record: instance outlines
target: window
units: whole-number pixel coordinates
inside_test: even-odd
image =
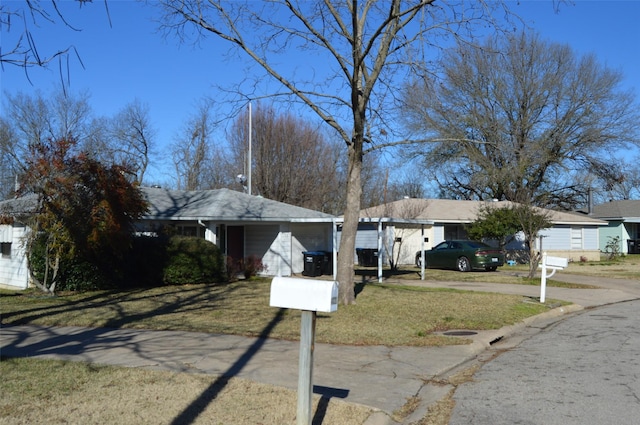
[[[0,255],[4,258],[10,258],[11,256],[11,243],[0,243]]]
[[[445,240],[466,239],[467,237],[467,233],[465,229],[464,230],[464,225],[458,224],[444,224],[444,236]]]
[[[579,250],[583,248],[583,240],[582,229],[580,228],[571,228],[571,249],[574,250]]]

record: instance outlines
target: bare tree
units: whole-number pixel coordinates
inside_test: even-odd
[[[516,200],[524,194],[536,205],[550,205],[570,209],[579,204],[587,189],[578,177],[581,170],[588,170],[609,182],[619,174],[617,164],[610,154],[612,150],[631,142],[639,143],[640,116],[632,94],[621,89],[622,74],[600,65],[592,55],[579,57],[567,46],[542,41],[534,34],[525,32],[516,36],[491,38],[481,47],[460,43],[456,48],[446,52],[442,60],[444,77],[442,83],[415,79],[405,89],[407,122],[414,131],[421,131],[439,142],[420,147],[416,154],[425,157],[425,167],[430,169],[442,190],[456,198]]]
[[[47,97],[40,92],[33,95],[18,93],[14,95],[7,94],[3,111],[3,125],[11,136],[3,141],[3,154],[6,158],[11,160],[11,166],[14,172],[21,173],[25,168],[25,162],[29,157],[29,146],[43,143],[48,141],[68,138],[72,137],[84,144],[88,140],[92,130],[92,113],[87,92],[71,95],[60,90]]]
[[[123,108],[112,120],[110,129],[111,135],[111,147],[110,151],[112,158],[108,163],[112,163],[127,164],[136,174],[136,180],[139,184],[143,181],[145,173],[149,165],[150,157],[154,142],[155,132],[151,125],[148,105],[142,103],[138,100],[134,100]]]
[[[26,78],[29,78],[28,69],[35,67],[46,67],[52,62],[57,61],[64,90],[66,86],[65,81],[68,76],[69,62],[74,57],[82,64],[79,53],[73,45],[61,46],[56,50],[44,52],[38,48],[38,41],[29,29],[33,26],[38,27],[46,23],[64,25],[71,31],[81,31],[66,19],[60,7],[61,1],[57,0],[29,0],[24,1],[0,2],[0,27],[7,35],[11,33],[13,37],[4,36],[3,47],[0,51],[0,66],[15,66],[24,68]],[[93,0],[74,0],[79,8],[93,2]],[[107,18],[110,20],[107,0],[103,0]]]
[[[536,252],[535,243],[541,230],[552,227],[549,210],[547,210],[523,203],[516,203],[511,206],[513,213],[517,219],[525,238],[525,242],[529,252],[529,269],[528,278],[534,278],[541,256],[540,252]]]
[[[92,110],[89,101],[90,95],[86,91],[71,95],[65,93],[61,90],[56,90],[49,97],[38,91],[33,96],[20,93],[13,95],[7,94],[5,113],[7,117],[13,124],[20,139],[23,144],[41,143],[50,139],[59,139],[73,136],[80,141],[85,142],[91,131]]]
[[[406,227],[400,224],[396,224],[387,228],[384,235],[383,248],[386,252],[391,270],[397,270],[400,262],[401,258],[411,254],[407,250],[402,244],[418,231],[412,226]],[[418,219],[428,206],[429,201],[424,199],[401,200],[403,199],[389,202],[383,205],[384,216],[405,219]]]
[[[17,143],[17,138],[12,127],[6,119],[0,117],[0,200],[7,199],[15,195],[15,182],[18,176],[22,171],[19,164],[14,155],[15,149],[14,147]]]
[[[388,202],[387,191],[389,176],[392,171],[382,165],[382,152],[378,150],[369,152],[362,160],[361,181],[362,186],[361,205],[362,209],[371,207]]]
[[[206,101],[201,101],[195,113],[189,118],[184,127],[181,134],[176,137],[176,141],[171,147],[172,159],[175,167],[177,188],[184,190],[198,190],[208,188],[206,176],[213,165],[213,160],[211,146],[214,127],[211,104]]]
[[[307,208],[325,211],[329,204],[329,200],[334,197],[339,181],[338,154],[335,147],[325,140],[320,130],[301,118],[289,113],[278,114],[274,107],[258,103],[252,109],[252,192],[271,199]],[[248,112],[238,116],[233,125],[229,139],[232,159],[238,172],[245,172],[248,150]]]
[[[165,31],[183,40],[194,34],[202,36],[211,35],[243,53],[246,58],[277,84],[270,94],[298,101],[315,113],[338,134],[346,146],[347,165],[345,186],[346,202],[343,227],[337,273],[340,284],[340,300],[344,305],[355,301],[353,258],[349,253],[354,252],[362,191],[361,175],[364,156],[369,150],[407,141],[392,134],[394,96],[400,80],[410,72],[425,73],[420,67],[423,52],[443,41],[438,36],[467,36],[473,31],[474,23],[487,23],[492,12],[490,5],[502,7],[501,3],[423,0],[414,2],[395,0],[384,2],[369,0],[306,2],[284,0],[271,2],[186,0],[160,0]],[[252,85],[244,87],[251,92],[256,92],[255,81],[249,81]],[[292,67],[290,61],[295,52],[296,61]],[[236,92],[243,95],[241,86]]]
[[[596,197],[599,202],[606,202],[612,200],[619,200],[640,199],[640,155],[633,158],[629,158],[619,159],[617,164],[618,166],[610,176],[612,178],[602,178],[602,173],[598,175],[594,186],[598,188]]]

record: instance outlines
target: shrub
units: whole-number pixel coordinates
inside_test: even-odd
[[[128,272],[128,278],[125,283],[128,287],[152,287],[162,285],[163,279],[163,275],[167,262],[167,249],[169,238],[163,237],[138,236],[133,239],[131,253],[127,258],[125,267]]]
[[[620,256],[620,236],[609,236],[607,243],[605,247],[605,251],[608,255],[608,260],[612,260]]]
[[[262,263],[261,259],[253,255],[252,255],[240,261],[241,265],[241,270],[246,280],[251,277],[255,276],[259,273],[267,270],[267,266]]]
[[[112,288],[150,287],[164,285],[174,285],[196,283],[222,282],[226,280],[226,272],[224,258],[218,247],[204,239],[183,236],[159,237],[140,236],[133,238],[131,249],[120,260],[115,260],[110,264],[97,264],[80,256],[60,260],[56,290],[67,290],[82,291]],[[31,247],[30,264],[31,270],[37,279],[42,280],[45,272],[45,238],[39,238]]]
[[[63,262],[60,267],[59,282],[57,286],[57,290],[64,291],[85,291],[99,289],[106,289],[115,286],[116,281],[105,276],[106,273],[93,263],[78,257],[72,260]]]
[[[262,263],[261,259],[253,255],[252,255],[243,259],[236,260],[231,257],[226,257],[226,262],[227,274],[230,279],[236,279],[237,275],[242,275],[246,280],[256,275],[259,273],[267,270],[267,266]]]
[[[58,268],[56,290],[59,291],[83,291],[110,287],[109,280],[98,266],[79,256],[71,258],[61,258]],[[36,238],[31,246],[31,251],[29,261],[30,268],[35,278],[42,282],[44,280],[45,270],[46,238],[42,237]],[[51,278],[52,269],[50,272],[49,279]]]
[[[221,282],[225,280],[225,265],[222,253],[218,247],[212,243],[200,238],[181,236],[173,236],[168,241],[166,252],[166,263],[164,267],[162,280],[164,284],[177,284],[196,283]]]

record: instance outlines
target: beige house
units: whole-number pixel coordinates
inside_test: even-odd
[[[458,239],[467,239],[465,226],[476,219],[481,206],[486,205],[487,201],[477,201],[409,198],[362,210],[360,215],[361,223],[356,243],[356,248],[376,248],[377,230],[375,223],[383,218],[409,221],[413,220],[431,224],[416,226],[394,226],[391,221],[382,231],[382,249],[380,253],[384,264],[388,264],[388,259],[392,258],[399,264],[414,264],[415,254],[422,246],[427,250],[445,240]],[[582,258],[589,260],[599,260],[600,256],[599,228],[608,224],[604,221],[579,214],[544,209],[540,209],[548,214],[553,226],[540,232],[536,244],[536,249],[552,255],[565,257],[577,262]],[[524,249],[524,243],[521,237],[509,245],[507,249]],[[510,201],[489,202],[497,208],[512,206]]]

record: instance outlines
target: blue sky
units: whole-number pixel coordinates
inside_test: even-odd
[[[95,114],[110,116],[136,98],[149,106],[153,125],[157,131],[158,150],[162,151],[171,142],[189,115],[193,113],[196,102],[206,95],[216,97],[213,87],[214,83],[238,83],[247,71],[242,64],[236,65],[219,59],[228,49],[210,39],[198,46],[179,45],[176,39],[164,39],[157,31],[157,25],[152,19],[154,10],[139,3],[128,0],[108,0],[112,26],[110,27],[102,0],[80,8],[69,0],[60,0],[60,5],[66,19],[82,31],[74,31],[62,25],[49,25],[41,21],[41,27],[32,29],[40,54],[44,56],[57,49],[72,45],[79,51],[85,69],[73,57],[70,66],[70,88],[73,93],[88,89],[91,95],[90,102]],[[546,40],[570,44],[578,54],[594,53],[601,63],[623,72],[625,76],[624,86],[633,90],[640,96],[640,57],[636,45],[640,40],[640,26],[636,23],[640,15],[640,1],[574,1],[573,5],[561,4],[559,12],[554,13],[553,2],[545,0],[509,2],[512,11],[519,15]],[[2,91],[14,94],[19,91],[30,93],[38,89],[48,93],[61,83],[57,63],[46,69],[30,69],[31,86],[22,69],[6,65],[0,74]],[[17,27],[9,34],[2,28],[2,48],[5,53],[12,38],[18,35]],[[161,164],[157,163],[151,171],[154,182],[164,182]],[[1,0],[8,5],[16,0]]]

